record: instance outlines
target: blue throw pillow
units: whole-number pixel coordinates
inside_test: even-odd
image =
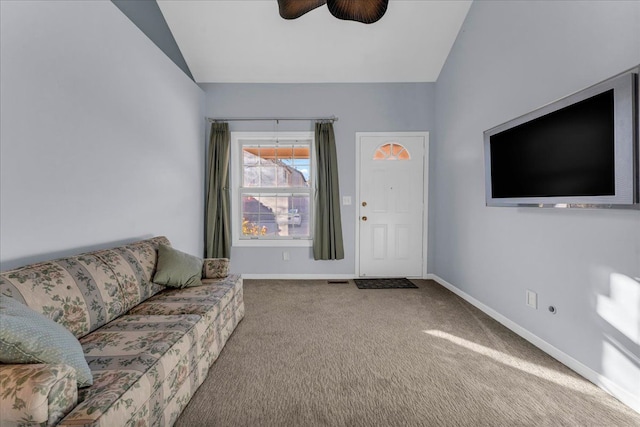
[[[85,358],[81,345],[74,335],[62,326],[14,299],[4,295],[0,295],[0,363],[44,363],[51,364],[64,363],[76,369],[78,387],[93,385],[93,377]]]

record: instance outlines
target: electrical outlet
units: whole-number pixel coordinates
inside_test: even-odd
[[[534,309],[537,309],[537,293],[530,290],[526,290],[526,305]]]
[[[289,261],[290,259],[289,252],[287,251],[283,251],[282,253],[282,257],[283,261]]]

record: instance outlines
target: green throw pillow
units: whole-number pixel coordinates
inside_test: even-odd
[[[67,364],[76,370],[78,386],[83,387],[94,384],[91,371],[84,357],[83,350],[79,342],[73,334],[62,326],[14,299],[0,294],[0,363],[24,363]]]
[[[177,250],[169,246],[164,245],[160,245],[158,251],[158,259],[156,272],[153,281],[158,284],[164,285],[169,287],[182,288],[202,285],[201,279],[202,275],[203,261],[202,259]]]

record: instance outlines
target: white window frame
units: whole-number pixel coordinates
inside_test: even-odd
[[[313,132],[231,132],[230,175],[231,199],[231,212],[232,246],[247,247],[311,247],[313,242],[312,237],[314,226],[313,219],[315,184],[316,179],[315,136]],[[309,190],[310,199],[309,204],[309,237],[295,237],[291,236],[272,237],[242,238],[242,215],[241,199],[243,187],[242,162],[243,162],[242,145],[253,145],[266,140],[279,141],[288,143],[298,141],[310,141],[310,159],[312,182],[313,186]],[[290,189],[284,189],[275,191],[269,190],[270,194],[276,192],[291,193]],[[247,192],[255,192],[256,187],[246,187]]]

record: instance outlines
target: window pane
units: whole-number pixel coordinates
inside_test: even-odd
[[[242,237],[255,237],[273,235],[277,234],[278,227],[275,220],[275,215],[272,209],[263,203],[260,196],[244,196],[242,199]]]
[[[244,166],[243,173],[243,186],[248,187],[260,187],[260,166],[248,166]]]
[[[276,173],[276,177],[277,187],[289,187],[288,183],[291,175],[291,168],[282,162],[280,162],[277,167]]]
[[[260,168],[260,187],[276,187],[277,185],[276,175],[279,169],[274,165],[262,165]]]
[[[243,165],[256,165],[260,164],[260,158],[259,154],[260,152],[259,147],[245,147],[243,151]]]
[[[296,237],[310,237],[310,197],[309,195],[293,195],[289,198],[288,223],[288,235]]]
[[[287,145],[279,145],[277,149],[277,161],[281,161],[286,163],[291,161],[294,157],[293,150],[293,145],[285,144]]]
[[[243,187],[276,187],[280,188],[301,187],[309,187],[310,173],[310,145],[297,143],[280,143],[276,145],[243,145]]]
[[[309,237],[310,226],[309,221],[310,196],[306,194],[275,194],[258,193],[242,195],[242,237],[284,237],[288,236],[297,237]]]
[[[385,144],[377,148],[374,154],[373,160],[410,160],[410,155],[406,148],[399,144],[395,143]]]

